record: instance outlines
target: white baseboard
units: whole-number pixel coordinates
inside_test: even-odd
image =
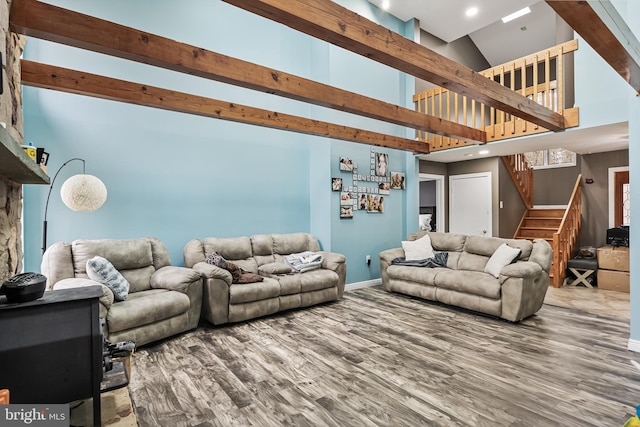
[[[635,352],[640,352],[640,341],[631,339],[629,339],[628,344],[628,350]]]
[[[366,281],[347,284],[345,287],[345,291],[352,291],[358,289],[375,286],[383,284],[381,279],[374,279]]]

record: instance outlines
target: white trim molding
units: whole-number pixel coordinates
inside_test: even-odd
[[[344,287],[346,292],[369,287],[377,286],[382,284],[382,280],[379,278],[380,279],[376,279],[365,281],[352,283],[348,284]]]
[[[628,344],[628,350],[635,352],[639,352],[640,354],[640,341],[631,339],[629,339]]]

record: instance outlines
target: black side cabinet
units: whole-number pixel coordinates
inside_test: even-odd
[[[11,404],[59,404],[92,397],[94,426],[101,426],[100,387],[102,376],[102,337],[99,318],[99,298],[103,294],[100,286],[91,286],[69,289],[47,291],[40,300],[10,305],[4,296],[0,296],[0,388],[10,389]]]

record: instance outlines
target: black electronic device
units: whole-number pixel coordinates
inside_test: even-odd
[[[44,293],[47,279],[44,275],[37,273],[21,273],[6,280],[0,288],[0,294],[5,294],[9,303],[22,303],[36,300],[42,297]]]
[[[606,235],[606,243],[611,246],[618,247],[622,246],[625,247],[629,247],[629,226],[620,226],[620,227],[608,229]]]

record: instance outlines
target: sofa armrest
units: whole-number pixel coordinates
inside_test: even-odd
[[[539,275],[542,271],[542,267],[538,263],[530,261],[518,261],[518,262],[510,264],[506,266],[501,270],[500,275],[505,276],[508,278],[512,277],[515,278],[522,278],[533,277]]]
[[[165,266],[155,271],[151,276],[150,283],[151,288],[159,288],[177,291],[185,293],[190,284],[200,280],[200,274],[193,270],[185,267],[171,266]]]
[[[401,248],[395,248],[391,249],[385,250],[379,253],[380,261],[384,260],[390,265],[392,260],[398,257],[402,257],[405,256],[404,250]]]
[[[55,283],[53,290],[74,288],[78,287],[95,286],[99,286],[102,288],[103,294],[99,299],[100,304],[104,309],[104,316],[101,308],[101,317],[105,317],[107,312],[114,302],[114,294],[108,287],[100,283],[87,278],[66,278],[68,279],[63,279]]]
[[[532,251],[529,257],[529,261],[534,262],[540,265],[542,269],[549,274],[552,262],[552,253],[553,251],[551,246],[546,240],[542,239],[534,239],[533,244]]]
[[[232,283],[232,276],[230,272],[226,270],[211,264],[204,262],[198,262],[191,268],[195,271],[199,273],[201,277],[208,279],[219,279],[224,281],[230,286]]]
[[[346,263],[346,257],[341,254],[332,252],[320,251],[319,253],[322,255],[323,259],[321,266],[321,268],[330,270],[335,271],[339,268],[340,265]]]

